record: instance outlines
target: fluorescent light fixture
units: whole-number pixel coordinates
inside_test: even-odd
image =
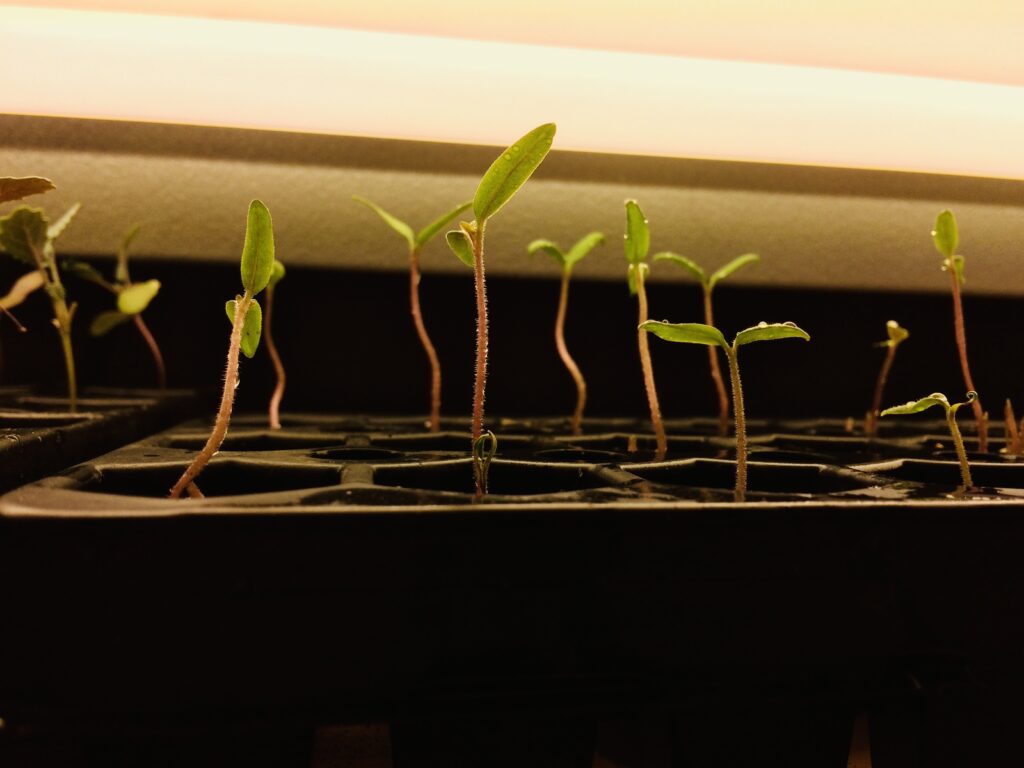
[[[4,28],[0,67],[7,75],[0,93],[0,112],[192,124],[501,145],[536,124],[552,120],[560,125],[556,148],[617,153],[903,170],[1024,179],[1024,87],[857,71],[482,41],[257,22],[0,6],[0,28]]]

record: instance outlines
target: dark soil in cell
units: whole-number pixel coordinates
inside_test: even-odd
[[[340,482],[340,471],[335,467],[304,465],[292,466],[242,462],[227,460],[214,460],[196,482],[205,496],[233,496],[276,492],[335,485]],[[83,490],[124,496],[165,497],[185,468],[185,464],[143,466],[111,466],[102,469],[83,485]]]

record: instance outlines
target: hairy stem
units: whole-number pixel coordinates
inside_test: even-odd
[[[896,352],[896,344],[888,344],[887,352],[877,379],[873,397],[871,410],[868,414],[865,426],[865,434],[870,437],[874,436],[877,432],[877,425],[885,386]]]
[[[159,347],[156,341],[142,317],[140,313],[133,316],[136,328],[142,336],[148,346],[156,368],[159,388],[162,390],[166,389],[167,385],[165,364]]]
[[[58,321],[58,329],[64,358],[67,380],[69,404],[69,412],[76,413],[78,405],[77,380],[70,328],[70,321],[72,313],[68,312],[65,305],[63,312],[67,318],[67,325],[62,324],[62,321]]]
[[[718,357],[718,347],[709,345],[708,349],[710,372],[717,394],[719,403],[719,433],[723,436],[728,435],[729,415],[729,399],[721,372]],[[714,323],[712,307],[712,290],[705,284],[704,291],[704,308],[705,324],[713,327]]]
[[[230,338],[223,392],[220,405],[212,432],[203,448],[170,491],[170,498],[178,498],[195,479],[219,450],[228,430],[238,379],[239,356],[241,336],[245,317],[252,300],[251,294],[247,291],[236,303],[236,310]]]
[[[572,419],[572,435],[581,435],[581,424],[587,396],[586,382],[579,368],[569,353],[565,342],[564,331],[565,320],[567,311],[569,282],[571,275],[571,268],[567,268],[563,272],[560,291],[560,295],[555,325],[555,341],[558,354],[575,382],[577,390],[577,403]]]
[[[956,270],[952,264],[948,268],[951,277],[954,313],[955,336],[966,390],[977,392],[973,382],[969,367],[964,319],[959,281]],[[980,452],[987,452],[987,424],[980,398],[973,400],[972,407],[973,413],[976,420]]]
[[[477,331],[476,360],[471,439],[474,446],[483,432],[484,405],[487,370],[488,340],[488,324],[484,259],[484,232],[486,221],[481,221],[472,240],[474,259],[475,288],[477,309]],[[478,496],[485,492],[478,480],[477,485]]]
[[[969,491],[973,489],[973,484],[968,461],[962,437],[956,421],[955,409],[947,408],[946,415],[948,425],[955,447],[959,462],[964,491]]]
[[[268,285],[265,294],[265,308],[262,333],[276,374],[276,384],[269,405],[269,425],[271,429],[281,429],[279,410],[286,384],[286,375],[284,367],[272,335],[272,320],[274,292],[274,287]]]
[[[650,356],[647,331],[638,330],[638,343],[647,397],[649,405],[652,424],[655,431],[656,443],[656,451],[655,458],[659,460],[664,459],[667,452],[667,440],[661,414],[654,378],[653,369]],[[638,299],[638,324],[642,324],[648,320],[648,306],[642,264],[636,270],[636,284]]]
[[[71,335],[71,327],[76,305],[68,306],[55,259],[51,251],[49,258],[33,250],[37,266],[41,273],[47,293],[50,297],[54,315],[53,323],[59,334],[65,363],[69,404],[69,411],[73,413],[77,411],[78,402],[77,381]]]
[[[420,306],[419,287],[421,277],[419,269],[419,247],[411,247],[410,252],[410,302],[411,312],[416,331],[429,361],[431,373],[431,405],[429,427],[430,432],[440,432],[441,385],[441,370],[438,355],[425,327]]]
[[[738,353],[736,348],[729,348],[726,352],[729,366],[732,394],[735,425],[736,453],[736,461],[737,471],[734,501],[740,503],[745,501],[747,482],[747,447],[744,402],[738,362]]]

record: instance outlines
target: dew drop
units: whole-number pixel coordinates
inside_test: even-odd
[[[504,155],[504,159],[507,160],[511,160],[512,158],[511,154],[507,152]]]
[[[768,327],[768,326],[767,322],[761,321],[763,322],[759,322],[757,327],[760,328],[764,328]]]
[[[509,150],[513,153],[517,153],[520,151],[520,147],[517,145],[513,145]]]

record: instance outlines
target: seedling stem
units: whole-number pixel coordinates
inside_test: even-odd
[[[420,305],[419,288],[421,277],[419,266],[420,246],[410,247],[410,308],[415,328],[429,362],[431,374],[431,405],[429,421],[429,430],[433,432],[440,432],[441,384],[441,369],[438,355],[425,327]]]
[[[571,430],[573,435],[580,435],[582,431],[582,419],[585,407],[587,394],[586,382],[578,366],[570,354],[565,342],[564,329],[568,303],[568,293],[571,269],[565,269],[562,274],[558,307],[555,326],[555,341],[558,354],[575,382],[577,393],[577,403],[572,417]]]
[[[653,368],[650,355],[647,333],[640,329],[638,333],[638,345],[646,393],[648,401],[652,424],[655,432],[656,444],[655,458],[659,460],[664,459],[667,453],[667,439],[660,408],[654,377]],[[635,282],[638,299],[638,325],[641,326],[648,321],[648,305],[645,287],[645,275],[647,271],[647,264],[640,264],[635,271]]]
[[[879,343],[878,346],[884,346],[887,350],[876,384],[871,408],[866,417],[865,432],[868,437],[874,436],[877,432],[877,421],[880,410],[886,382],[893,363],[898,345],[908,337],[910,333],[893,320],[887,322],[888,340]]]
[[[286,386],[286,372],[272,335],[272,318],[274,302],[275,287],[272,282],[265,291],[265,307],[263,335],[266,341],[267,347],[276,375],[276,384],[269,405],[269,425],[271,429],[281,429],[280,406]]]

